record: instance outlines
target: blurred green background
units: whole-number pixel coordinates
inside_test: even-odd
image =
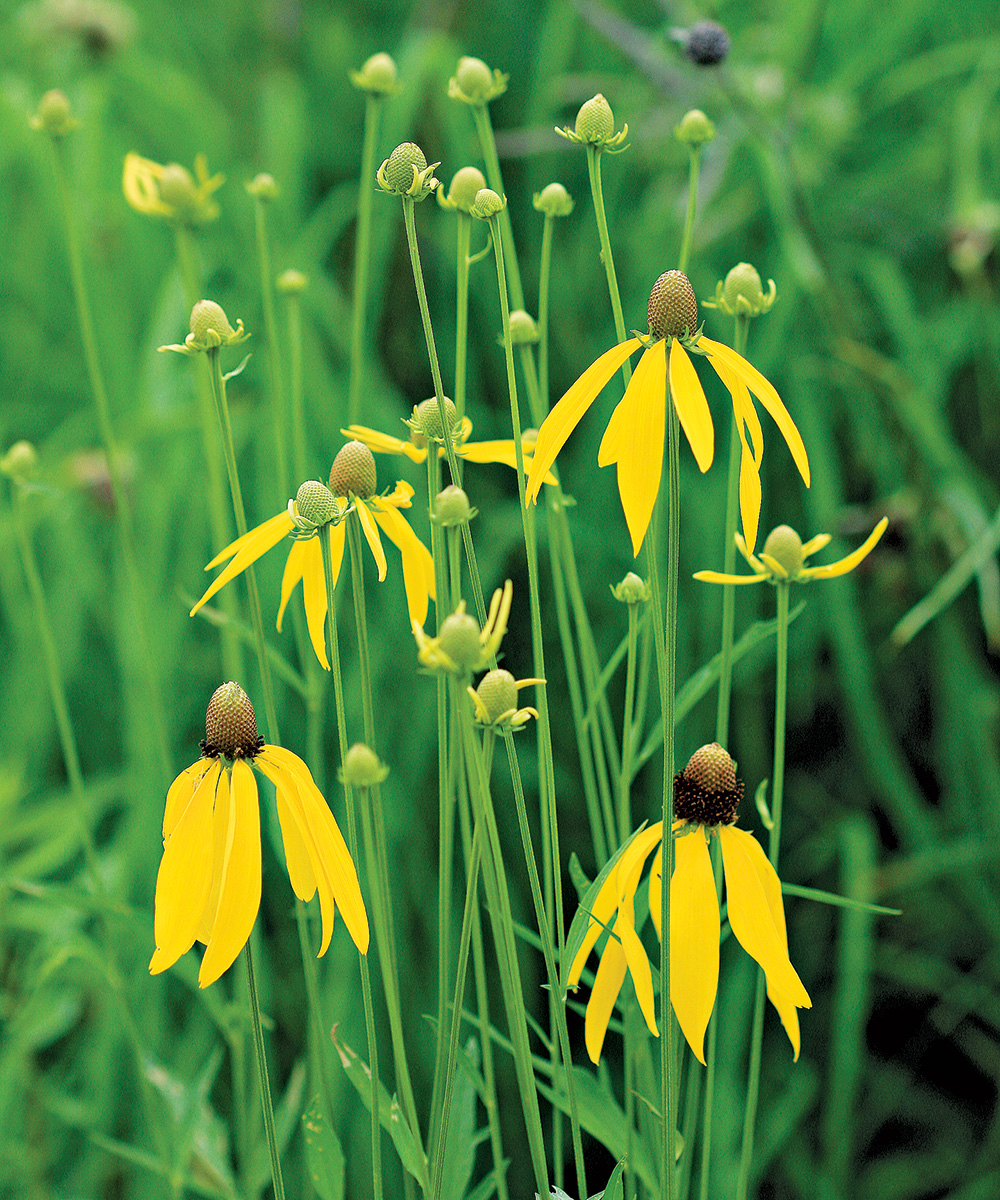
[[[225,1128],[232,1101],[221,1051],[243,1035],[242,995],[227,980],[199,994],[192,955],[159,979],[147,975],[165,776],[149,738],[150,711],[83,360],[49,145],[27,122],[45,89],[63,88],[82,124],[67,143],[71,185],[117,434],[124,449],[175,772],[196,758],[206,700],[222,679],[216,628],[186,615],[211,554],[191,367],[155,347],[183,339],[188,320],[169,227],[130,210],[120,188],[125,153],[190,165],[199,151],[225,176],[220,219],[197,234],[206,292],[259,338],[262,319],[248,178],[268,170],[281,189],[269,212],[274,268],[306,272],[304,355],[311,473],[325,479],[345,421],[353,239],[364,101],[347,78],[375,50],[394,54],[403,88],[385,107],[378,159],[402,139],[419,141],[446,184],[461,165],[482,165],[468,109],[446,98],[458,55],[474,54],[511,75],[508,91],[491,106],[529,307],[535,304],[541,223],[530,196],[554,179],[566,184],[577,207],[556,229],[551,308],[553,401],[614,337],[583,152],[554,135],[599,90],[631,134],[628,152],[604,160],[605,198],[627,326],[643,328],[649,287],[677,259],[686,183],[686,152],[671,132],[687,108],[704,108],[719,132],[702,157],[700,208],[690,273],[700,299],[741,259],[778,283],[778,305],[751,329],[749,355],[786,399],[810,451],[814,484],[806,493],[767,420],[762,532],[781,521],[852,547],[887,513],[890,532],[853,576],[812,587],[793,629],[783,879],[901,908],[901,917],[875,917],[788,898],[791,953],[814,999],[796,1066],[775,1020],[767,1019],[756,1181],[761,1197],[813,1200],[991,1200],[1000,1193],[999,683],[1000,355],[995,237],[1000,226],[1000,47],[995,0],[872,6],[852,0],[719,4],[708,11],[657,3],[340,3],[44,0],[4,7],[0,20],[1,450],[23,437],[37,445],[41,470],[26,510],[58,641],[108,903],[95,901],[85,871],[5,482],[0,529],[0,1195],[15,1197],[144,1197],[169,1193],[155,1148],[189,1169],[191,1194],[233,1195]],[[418,676],[398,569],[370,595],[390,843],[418,1090],[430,1088],[429,1014],[435,1011],[436,738],[433,684]],[[397,202],[377,195],[363,421],[391,432],[432,389]],[[612,474],[593,466],[615,383],[559,459],[601,652],[609,657],[626,626],[608,588],[633,566]],[[271,842],[259,934],[265,1009],[273,1016],[272,1081],[294,1123],[303,1102],[304,994],[287,878]],[[721,566],[725,467],[702,478],[685,458],[678,679],[691,674],[718,649],[720,596],[689,580],[694,569]],[[505,664],[518,676],[531,674],[526,579],[513,475],[485,467],[475,474],[475,538],[487,590],[512,576],[517,597]],[[730,1196],[738,1154],[749,959],[723,956],[715,1195]],[[489,260],[472,271],[469,398],[477,438],[510,435],[495,278]],[[229,388],[250,525],[278,511],[262,351]],[[737,669],[731,749],[750,790],[770,772],[772,660],[762,651]],[[546,617],[563,848],[594,873],[553,616]],[[417,207],[417,225],[446,386],[454,367],[454,221],[432,201]],[[320,968],[325,1010],[355,1048],[365,1045],[354,952],[340,930]],[[366,1194],[368,1119],[347,1083],[335,1080],[350,1195]],[[704,16],[724,22],[734,44],[725,66],[705,72],[685,60],[670,32]],[[952,564],[975,555],[967,586],[904,646],[891,632]],[[507,1094],[511,1194],[532,1192],[515,1097]],[[680,760],[713,735],[714,695],[678,731]],[[278,699],[284,744],[304,754],[302,701],[286,688]],[[738,625],[773,613],[769,588],[738,596]],[[265,612],[273,612],[283,554],[258,567]],[[288,1149],[290,1195],[309,1195],[298,1134]],[[334,741],[314,768],[337,812]],[[511,882],[525,917],[530,909],[510,818]],[[421,488],[420,470],[380,461],[380,487],[399,474]],[[726,394],[706,380],[719,431],[728,423]],[[704,310],[708,335],[728,341],[731,324]],[[605,1178],[613,1160],[592,1143],[595,1179]],[[544,1011],[537,975],[525,981],[529,1002]],[[291,635],[271,638],[294,660]],[[530,734],[521,755],[531,785]]]

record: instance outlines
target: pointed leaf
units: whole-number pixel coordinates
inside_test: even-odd
[[[343,1200],[345,1188],[345,1157],[340,1143],[335,1133],[328,1123],[324,1114],[321,1098],[318,1094],[302,1117],[308,1171],[314,1188],[320,1200]]]

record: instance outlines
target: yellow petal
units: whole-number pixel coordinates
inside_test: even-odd
[[[609,1021],[624,981],[627,965],[625,954],[620,943],[610,936],[601,957],[590,999],[587,1005],[585,1021],[585,1044],[591,1060],[596,1064],[599,1060]]]
[[[754,550],[758,530],[762,496],[761,485],[758,470],[748,449],[745,439],[741,437],[742,447],[739,482],[739,490],[741,517],[746,541],[750,552]]]
[[[427,616],[430,595],[433,591],[434,564],[431,554],[415,534],[403,516],[395,508],[379,509],[373,507],[373,514],[377,523],[401,552],[404,582],[410,619],[422,626]]]
[[[615,372],[641,343],[633,338],[612,348],[599,357],[577,380],[551,410],[539,430],[534,456],[526,485],[526,500],[535,501],[545,477],[571,433]]]
[[[205,567],[206,571],[213,569],[236,554],[265,529],[285,523],[287,528],[291,528],[290,522],[286,509],[238,538],[217,554]]]
[[[699,827],[693,832],[677,839],[675,845],[675,862],[670,893],[670,977],[671,1001],[681,1029],[695,1056],[704,1064],[704,1037],[717,995],[719,971],[720,914],[710,855],[703,828]]]
[[[227,583],[243,571],[284,538],[292,527],[291,519],[286,512],[270,520],[253,532],[256,536],[247,540],[223,572],[219,575],[190,612],[191,617]]]
[[[759,474],[763,452],[763,437],[762,430],[747,387],[739,377],[732,372],[719,360],[712,364],[730,393],[733,404],[735,426],[741,445],[741,458],[739,488],[741,516],[748,554],[754,550],[758,532],[761,503],[761,488]],[[746,429],[748,428],[753,447],[749,445]]]
[[[693,578],[699,581],[722,584],[741,585],[760,583],[766,579],[766,575],[762,574],[747,575],[733,575],[707,570],[694,573]]]
[[[215,793],[221,770],[221,763],[216,759],[204,775],[176,824],[165,846],[156,881],[154,918],[154,935],[157,948],[150,970],[154,975],[174,964],[194,943],[198,925],[212,884],[212,817]]]
[[[379,507],[391,506],[397,508],[407,508],[411,506],[414,490],[408,482],[403,480],[397,480],[393,491],[384,496],[378,498]]]
[[[231,802],[218,905],[211,938],[204,955],[199,973],[199,987],[208,987],[231,966],[249,938],[259,910],[261,891],[261,854],[260,823],[257,786],[251,769],[242,759],[233,763],[231,775]]]
[[[599,449],[598,459],[599,467],[617,462],[617,484],[635,555],[639,553],[658,495],[662,471],[666,405],[666,380],[665,341],[660,341],[643,353],[622,399],[612,414]]]
[[[290,548],[282,578],[279,608],[276,621],[276,630],[281,633],[284,612],[295,586],[299,583],[303,576],[305,562],[307,541],[303,540],[294,540]]]
[[[423,463],[427,456],[427,447],[418,447],[411,441],[385,434],[370,428],[358,425],[353,425],[339,431],[345,436],[363,443],[374,452],[399,454],[403,454],[415,463]]]
[[[674,406],[680,422],[700,470],[705,473],[711,465],[714,455],[714,429],[709,408],[699,379],[690,358],[679,340],[675,338],[672,342],[669,363],[670,388]]]
[[[618,903],[617,863],[615,867],[609,874],[594,900],[591,909],[591,918],[582,944],[573,961],[567,980],[567,986],[575,989],[578,985],[581,973],[590,952],[604,930],[608,926]]]
[[[213,760],[202,758],[179,774],[169,788],[165,803],[162,831],[164,842],[168,839],[191,799],[203,775],[212,765]]]
[[[708,352],[709,359],[713,366],[720,360],[740,377],[769,413],[781,432],[806,486],[810,485],[810,471],[807,454],[799,432],[773,385],[754,367],[731,348],[702,336],[697,345]]]
[[[650,964],[645,950],[634,928],[634,898],[643,864],[642,860],[630,874],[613,932],[619,937],[636,993],[641,1011],[651,1035],[658,1036]]]
[[[843,575],[854,569],[870,552],[880,539],[888,525],[888,518],[884,516],[864,543],[849,555],[835,563],[818,567],[806,567],[799,573],[802,577],[810,579],[827,579]]]
[[[356,499],[355,509],[363,531],[378,568],[378,578],[380,582],[385,579],[387,566],[377,527],[368,508],[362,500]]]
[[[808,559],[812,555],[824,548],[831,540],[831,535],[827,533],[823,533],[816,536],[802,545],[802,555],[804,559]]]
[[[720,826],[719,834],[722,847],[728,906],[729,921],[734,935],[746,951],[763,968],[769,986],[775,993],[785,996],[798,1007],[811,1007],[809,996],[790,962],[777,931],[758,874],[743,842],[749,835],[730,826]]]
[[[198,924],[197,940],[205,946],[210,942],[219,903],[232,800],[229,774],[223,767],[215,793],[215,801],[212,822],[212,885]]]
[[[321,531],[318,536],[305,542],[306,549],[303,565],[303,599],[310,639],[318,660],[325,671],[330,669],[325,646],[325,623],[328,607],[321,546],[319,540],[325,534]],[[334,584],[338,577],[343,555],[344,541],[344,530],[343,525],[329,527],[329,533]]]

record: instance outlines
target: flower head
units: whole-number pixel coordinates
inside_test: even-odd
[[[389,96],[399,91],[398,74],[397,65],[391,56],[381,51],[369,57],[358,71],[350,71],[349,76],[353,85],[360,90],[366,91],[374,95]]]
[[[547,185],[540,193],[536,193],[533,197],[533,204],[534,208],[549,217],[564,217],[570,214],[574,206],[574,202],[566,189],[561,183],[554,182]]]
[[[456,210],[469,214],[479,191],[486,188],[486,180],[481,171],[471,165],[457,170],[446,195],[443,189],[438,189],[437,196],[439,205],[446,210]]]
[[[184,167],[175,163],[163,165],[130,152],[125,158],[123,174],[123,189],[126,200],[136,211],[149,215],[160,216],[183,225],[196,226],[215,220],[219,214],[219,208],[212,195],[226,182],[224,175],[209,176],[206,158],[202,153],[195,157],[194,176]]]
[[[383,191],[417,201],[423,200],[439,186],[440,182],[433,173],[439,162],[428,164],[426,157],[420,147],[414,143],[407,142],[399,144],[387,159],[383,161],[377,173],[377,182]]]
[[[573,131],[566,127],[555,129],[558,134],[570,141],[587,146],[598,152],[604,151],[619,152],[627,148],[626,141],[628,130],[627,124],[616,134],[614,130],[614,117],[610,105],[602,93],[598,93],[582,105],[578,112]]]
[[[411,507],[413,487],[400,480],[392,492],[376,495],[376,473],[373,455],[361,442],[350,442],[338,453],[331,470],[329,489],[318,481],[306,481],[286,509],[233,542],[207,564],[206,570],[229,562],[191,611],[192,616],[222,587],[289,535],[293,538],[282,580],[276,629],[281,630],[284,611],[297,584],[301,581],[310,641],[323,668],[330,669],[325,647],[324,626],[328,605],[320,537],[328,537],[334,586],[339,576],[345,545],[345,517],[355,512],[376,563],[380,582],[386,577],[387,565],[379,530],[400,549],[409,620],[423,622],[435,592],[433,558],[398,510]]]
[[[515,679],[511,673],[501,668],[489,671],[474,690],[470,685],[467,690],[473,702],[476,722],[482,726],[496,730],[507,730],[516,731],[521,728],[533,717],[538,718],[538,711],[534,707],[517,708],[517,693],[523,688],[534,685],[544,685],[545,681],[538,678]]]
[[[809,996],[789,960],[780,880],[756,838],[733,825],[743,790],[730,755],[715,742],[695,752],[684,771],[675,777],[674,869],[670,887],[670,954],[671,1002],[683,1034],[697,1058],[704,1063],[703,1043],[718,988],[721,919],[709,849],[709,838],[718,836],[722,852],[729,924],[736,939],[765,972],[768,996],[777,1010],[797,1058],[799,1050],[798,1007],[811,1007]],[[636,834],[623,849],[593,901],[589,929],[568,973],[568,985],[576,987],[589,953],[614,917],[587,1006],[585,1038],[591,1060],[598,1062],[609,1020],[627,971],[631,974],[642,1013],[652,1034],[656,1032],[650,965],[635,928],[634,899],[646,860],[658,845],[649,880],[649,909],[658,938],[661,934],[662,866],[662,822]]]
[[[848,573],[861,563],[879,541],[888,525],[888,517],[883,517],[863,544],[850,554],[834,563],[816,567],[806,566],[806,559],[825,547],[831,541],[831,534],[820,534],[803,544],[795,530],[786,525],[779,525],[769,534],[759,555],[751,553],[740,535],[736,533],[736,545],[753,570],[753,575],[729,575],[712,571],[699,571],[693,577],[700,581],[727,584],[754,584],[766,581],[773,583],[807,583],[815,579],[829,579]]]
[[[459,59],[455,74],[448,82],[448,97],[473,107],[483,107],[506,91],[509,76],[497,70],[492,70],[479,58],[464,56]]]
[[[526,489],[526,500],[536,500],[542,480],[573,430],[619,367],[640,345],[645,349],[623,397],[611,416],[597,456],[600,467],[616,463],[618,488],[636,556],[641,547],[658,494],[662,471],[668,389],[681,426],[701,471],[707,471],[714,456],[714,428],[705,395],[687,349],[706,358],[731,395],[741,445],[740,506],[747,543],[754,548],[761,501],[759,474],[763,451],[762,429],[750,396],[754,394],[778,425],[804,481],[809,485],[809,463],[800,434],[773,386],[748,362],[729,347],[704,337],[697,325],[697,302],[686,274],[669,270],[658,279],[651,293],[647,310],[648,336],[637,336],[605,352],[582,374],[550,412],[541,426]]]
[[[335,907],[339,907],[353,941],[361,953],[367,953],[370,932],[355,866],[337,824],[305,763],[290,751],[266,743],[258,735],[253,707],[244,691],[232,681],[218,688],[209,702],[201,757],[175,779],[167,794],[163,825],[164,849],[156,881],[154,927],[156,947],[149,969],[155,975],[169,968],[199,940],[207,945],[198,976],[201,988],[210,985],[230,967],[249,938],[259,909],[261,890],[261,843],[256,770],[274,783],[287,867],[293,890],[302,901],[309,901],[318,890],[322,917],[320,956],[326,952],[333,932]]]
[[[418,660],[425,668],[460,676],[467,676],[487,668],[495,657],[506,631],[512,600],[512,584],[508,579],[502,589],[497,589],[493,594],[486,623],[481,630],[476,619],[466,612],[465,600],[460,601],[457,609],[442,621],[437,636],[432,638],[425,633],[421,622],[413,620],[413,629],[418,648]]]
[[[193,306],[190,318],[190,331],[183,344],[173,344],[157,347],[160,352],[172,351],[190,356],[239,344],[251,336],[244,331],[242,319],[238,319],[236,329],[232,327],[223,309],[214,301],[202,299]]]

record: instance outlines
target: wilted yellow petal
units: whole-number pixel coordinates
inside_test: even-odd
[[[675,410],[700,470],[705,473],[711,465],[714,455],[714,429],[709,408],[702,386],[692,363],[680,340],[675,338],[672,342],[669,363],[670,389]]]
[[[704,1036],[715,1003],[719,973],[720,915],[710,854],[703,829],[699,827],[694,832],[678,838],[675,843],[675,861],[670,893],[670,988],[671,1000],[679,1025],[695,1056],[704,1064]]]

